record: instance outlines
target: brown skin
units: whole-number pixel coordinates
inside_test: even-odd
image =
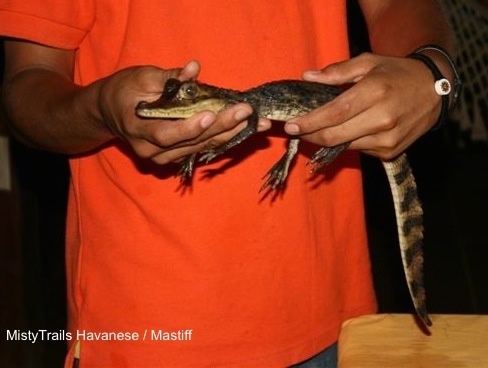
[[[148,158],[160,164],[176,161],[189,154],[214,147],[226,141],[242,129],[251,110],[247,104],[239,104],[217,115],[207,112],[203,112],[183,121],[154,120],[150,124],[134,116],[134,108],[140,100],[156,100],[167,78],[176,77],[183,81],[197,77],[200,68],[197,62],[190,62],[185,68],[168,70],[147,66],[126,69],[84,87],[77,86],[72,81],[74,66],[74,51],[57,49],[18,40],[10,40],[5,42],[6,70],[3,96],[12,129],[21,140],[35,147],[70,154],[83,154],[98,148],[114,139],[121,139],[127,142],[139,156]],[[306,72],[303,78],[330,84],[357,83],[333,102],[285,125],[285,131],[322,146],[330,146],[352,140],[351,147],[385,159],[393,158],[434,125],[440,112],[440,99],[433,90],[433,81],[429,70],[418,61],[400,57],[427,43],[437,43],[452,51],[450,34],[435,2],[426,0],[360,0],[369,29],[372,47],[376,55],[366,54],[347,61],[331,65],[319,71]],[[446,76],[452,77],[449,67],[438,53],[430,53],[432,57]],[[260,123],[260,131],[270,128],[270,122],[263,119]]]
[[[211,148],[229,139],[245,126],[245,120],[251,112],[250,106],[243,104],[237,105],[216,116],[209,112],[200,113],[184,121],[153,121],[149,124],[135,116],[134,109],[139,101],[157,99],[167,79],[176,77],[185,80],[198,76],[199,63],[191,62],[183,69],[165,70],[150,66],[127,68],[82,88],[72,83],[74,51],[61,50],[21,41],[5,41],[6,67],[3,99],[11,122],[12,131],[25,143],[38,148],[69,154],[82,154],[96,149],[114,139],[119,138],[129,143],[139,156],[150,159],[159,164],[163,164],[181,159],[189,154]],[[263,122],[265,128],[270,123]]]
[[[289,133],[323,146],[333,146],[344,142],[351,141],[350,149],[356,149],[383,159],[393,159],[435,124],[440,114],[441,100],[434,90],[432,73],[421,62],[403,57],[422,45],[435,43],[443,46],[452,54],[454,50],[451,31],[436,1],[414,0],[393,0],[387,1],[359,0],[368,26],[371,46],[374,54],[365,54],[347,61],[334,64],[319,71],[309,71],[304,74],[304,79],[331,84],[355,83],[353,87],[326,106],[318,109],[305,116],[289,121],[285,126],[285,130]],[[453,76],[449,64],[438,52],[425,53],[432,58],[445,76],[452,82]]]

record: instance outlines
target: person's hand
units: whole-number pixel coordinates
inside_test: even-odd
[[[217,114],[207,111],[201,112],[186,120],[140,119],[135,114],[135,107],[141,101],[151,101],[159,98],[165,83],[170,78],[177,78],[183,81],[196,78],[200,69],[198,62],[190,62],[182,69],[165,70],[151,66],[132,67],[121,71],[104,80],[100,92],[100,108],[103,120],[114,134],[128,143],[140,157],[147,158],[158,164],[163,164],[173,161],[178,161],[191,154],[216,147],[224,143],[245,127],[247,117],[253,112],[248,104],[238,104]],[[269,127],[268,122],[262,120],[258,130],[263,130]]]
[[[285,126],[286,132],[322,146],[332,146],[351,141],[349,148],[359,150],[386,160],[394,158],[402,152],[419,137],[430,129],[436,122],[440,113],[441,99],[434,90],[434,83],[431,73],[421,62],[407,58],[388,57],[369,54],[363,54],[355,58],[331,65],[319,71],[309,71],[304,73],[305,80],[337,85],[352,84],[352,86],[331,102],[301,117],[290,120]]]

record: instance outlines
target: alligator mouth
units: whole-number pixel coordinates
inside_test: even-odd
[[[172,118],[177,119],[188,118],[201,111],[210,111],[216,113],[224,109],[227,104],[223,99],[214,98],[210,98],[199,101],[189,101],[187,105],[181,102],[183,101],[171,102],[162,102],[159,100],[152,102],[140,102],[136,108],[136,112],[139,117],[148,118],[155,118],[168,119]]]

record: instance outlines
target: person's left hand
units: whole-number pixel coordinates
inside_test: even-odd
[[[351,142],[349,148],[359,150],[385,160],[392,159],[402,152],[419,137],[433,127],[440,115],[441,99],[435,92],[433,76],[428,68],[420,61],[406,58],[380,56],[367,53],[343,62],[333,64],[319,71],[309,71],[304,73],[304,80],[337,85],[352,83],[351,87],[329,103],[305,115],[288,121],[285,125],[286,132],[319,145],[330,147],[346,142]]]

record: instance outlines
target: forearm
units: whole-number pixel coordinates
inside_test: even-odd
[[[3,93],[3,101],[9,124],[13,133],[23,142],[33,147],[66,154],[80,154],[94,149],[115,137],[103,123],[98,107],[98,95],[100,86],[96,83],[88,87],[78,87],[67,78],[59,74],[43,68],[30,68],[7,77],[4,84]]]
[[[392,0],[379,2],[374,0],[360,0],[368,27],[372,51],[376,54],[405,57],[421,46],[432,44],[438,45],[445,49],[451,56],[455,56],[455,45],[453,32],[442,8],[438,2],[433,0]],[[422,52],[436,64],[442,75],[450,80],[452,86],[456,86],[458,82],[454,73],[452,66],[445,56],[435,50],[428,50]],[[454,100],[454,94],[451,94],[451,104]]]
[[[427,44],[437,44],[447,49],[450,53],[454,53],[453,36],[440,5],[436,1],[416,0],[393,0],[381,2],[376,6],[369,4],[378,2],[367,0],[361,0],[361,4],[367,22],[371,46],[374,53],[395,56],[405,56],[413,51],[419,46]]]

